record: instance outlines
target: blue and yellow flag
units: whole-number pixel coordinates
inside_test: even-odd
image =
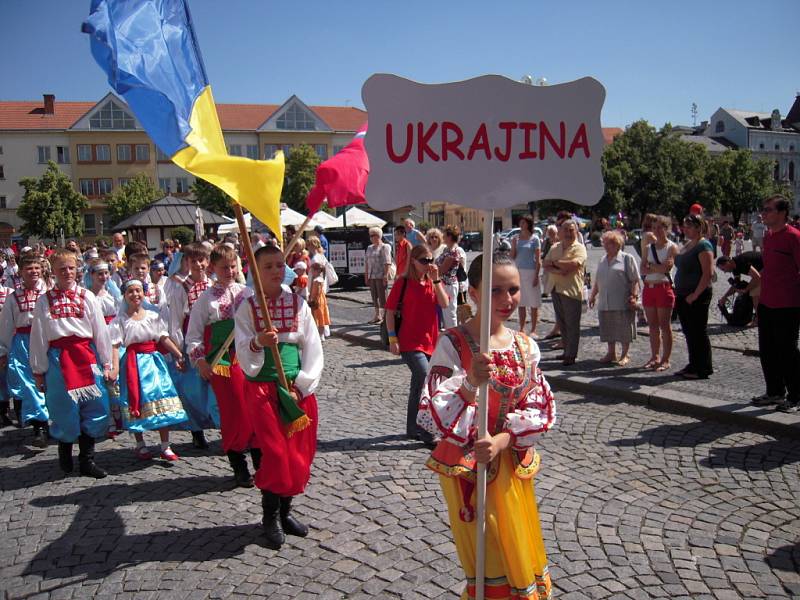
[[[248,210],[280,237],[280,197],[284,174],[284,160],[281,152],[273,160],[261,161],[228,155],[211,91],[187,5],[185,0],[92,0],[90,14],[81,29],[91,36],[91,51],[96,61],[107,74],[110,85],[125,100],[156,145],[181,168],[217,186]]]

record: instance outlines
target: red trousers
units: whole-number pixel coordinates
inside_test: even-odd
[[[316,452],[318,416],[316,397],[312,394],[305,397],[299,402],[299,406],[312,422],[309,426],[289,437],[279,415],[275,383],[264,383],[245,380],[244,393],[249,408],[258,446],[262,451],[263,456],[261,466],[255,474],[255,483],[258,488],[280,496],[293,496],[302,494],[310,478],[310,467]]]
[[[220,424],[223,452],[233,451],[241,452],[251,447],[259,447],[256,442],[253,424],[245,398],[244,387],[246,380],[238,363],[230,367],[231,378],[215,374],[211,378],[210,384],[216,397],[220,416]]]

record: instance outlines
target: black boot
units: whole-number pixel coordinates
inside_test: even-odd
[[[253,468],[254,472],[260,468],[262,456],[262,451],[258,448],[251,448],[250,451]]]
[[[23,427],[22,416],[22,402],[20,399],[14,398],[13,403],[15,413],[17,421],[17,427],[19,428]]]
[[[306,537],[309,531],[307,526],[299,521],[291,515],[291,511],[292,497],[280,497],[280,510],[281,524],[284,531],[287,535],[291,535],[299,537]]]
[[[193,444],[194,448],[204,450],[209,448],[209,445],[205,437],[203,429],[198,431],[192,431]]]
[[[96,465],[94,461],[95,449],[95,442],[94,438],[82,432],[79,437],[79,470],[82,475],[99,479],[107,477],[107,473]]]
[[[64,473],[71,473],[74,467],[72,455],[72,450],[73,444],[59,441],[58,446],[59,465]]]
[[[14,424],[9,414],[10,406],[9,402],[0,402],[0,422],[3,427],[13,426]]]
[[[253,480],[248,470],[245,454],[242,452],[238,452],[230,449],[226,454],[233,469],[237,487],[252,488],[253,486]]]
[[[33,431],[33,439],[31,443],[34,447],[43,448],[47,447],[47,435],[46,430],[47,424],[40,421],[32,421]]]
[[[262,503],[263,515],[262,526],[266,539],[267,545],[270,549],[277,550],[285,543],[285,535],[282,527],[280,515],[281,503],[280,497],[266,490],[262,490]]]

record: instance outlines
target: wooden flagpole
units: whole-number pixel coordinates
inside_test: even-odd
[[[311,220],[313,215],[308,215],[297,231],[291,241],[285,246],[284,253],[284,258],[287,258],[291,252],[293,247],[300,238]]]
[[[234,211],[250,268],[249,271],[252,277],[255,295],[260,307],[265,323],[265,328],[268,332],[272,330],[272,324],[267,301],[265,296],[260,278],[260,274],[257,267],[254,253],[241,206],[237,203],[233,202]],[[278,346],[271,347],[271,351],[280,385],[289,391],[289,387],[283,367]],[[259,324],[255,323],[256,329]]]
[[[494,210],[485,210],[484,216],[482,268],[481,287],[480,353],[485,353],[489,352],[489,345],[491,321],[491,305],[493,242],[493,230]],[[485,565],[486,495],[486,464],[478,464],[476,531],[476,579],[475,596],[476,600],[484,600]],[[481,439],[486,436],[488,427],[488,383],[484,383],[479,387],[477,407],[477,438]]]

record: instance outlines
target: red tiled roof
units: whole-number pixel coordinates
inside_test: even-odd
[[[0,130],[37,130],[58,129],[63,130],[68,128],[96,104],[92,102],[68,102],[58,101],[55,105],[54,115],[44,115],[43,102],[39,101],[6,101],[0,102]]]
[[[624,132],[623,128],[615,127],[603,127],[602,130],[604,139],[604,143],[606,146],[612,143],[615,137],[616,137]]]

